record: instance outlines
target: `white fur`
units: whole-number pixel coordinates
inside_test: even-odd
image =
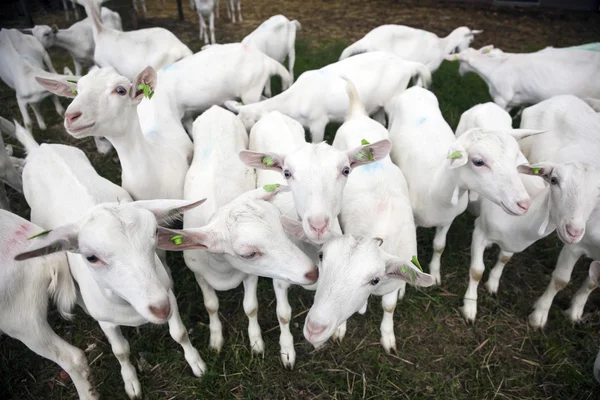
[[[566,94],[571,94],[583,97],[600,98],[600,83],[595,75],[600,67],[600,53],[585,50],[547,49],[538,52],[517,54],[511,53],[505,53],[497,49],[493,51],[486,51],[491,46],[486,46],[483,50],[467,49],[454,56],[448,56],[448,60],[456,60],[460,62],[459,73],[463,75],[469,72],[475,72],[486,82],[489,88],[490,95],[496,104],[507,110],[515,107],[537,103],[557,95]]]
[[[393,146],[391,153],[392,161],[400,167],[407,180],[416,226],[437,227],[433,246],[434,252],[430,265],[430,273],[440,282],[440,259],[445,246],[447,233],[453,220],[467,208],[467,190],[474,191],[498,204],[502,204],[505,211],[514,215],[525,214],[530,203],[530,199],[517,173],[516,162],[519,155],[519,146],[511,135],[520,136],[512,132],[489,131],[477,128],[471,130],[456,138],[443,118],[434,94],[420,87],[413,87],[393,98],[386,108],[390,121],[389,131]],[[475,160],[481,160],[486,164],[482,166],[474,165]],[[452,159],[447,158],[453,154],[458,157]]]
[[[439,68],[446,55],[468,48],[474,39],[474,35],[482,32],[464,27],[457,28],[443,39],[430,32],[401,25],[382,25],[367,33],[364,37],[347,48],[342,53],[339,59],[344,59],[356,54],[374,51],[384,51],[392,53],[404,59],[425,64],[433,72]]]
[[[371,52],[340,61],[320,69],[304,72],[288,90],[274,97],[255,104],[239,106],[231,102],[226,102],[227,107],[238,113],[248,130],[263,115],[271,111],[278,111],[296,120],[311,131],[313,143],[320,143],[323,139],[326,125],[330,122],[343,122],[349,103],[344,80],[339,77],[346,77],[354,82],[363,104],[369,115],[379,112],[388,100],[397,93],[404,90],[413,76],[419,76],[427,85],[431,79],[429,71],[423,64],[403,60],[396,56],[383,52]]]

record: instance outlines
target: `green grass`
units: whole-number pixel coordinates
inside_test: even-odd
[[[204,309],[201,293],[179,254],[169,254],[180,311],[193,343],[207,364],[208,372],[200,380],[193,376],[178,345],[169,336],[167,326],[149,326],[122,328],[131,345],[131,361],[136,365],[145,399],[214,399],[218,398],[269,399],[351,399],[366,398],[389,399],[409,398],[462,399],[544,399],[553,398],[576,399],[598,398],[600,392],[592,377],[592,364],[597,350],[600,325],[597,296],[592,295],[584,323],[573,327],[559,311],[567,308],[575,287],[581,284],[587,272],[587,262],[580,262],[573,273],[573,283],[556,297],[545,332],[530,331],[525,320],[534,301],[545,289],[561,245],[555,237],[541,241],[511,260],[502,279],[498,296],[490,295],[481,287],[477,323],[467,326],[458,311],[468,280],[469,250],[473,218],[464,214],[453,224],[442,261],[442,286],[422,291],[410,288],[405,298],[397,307],[395,318],[398,355],[386,355],[379,344],[380,300],[372,297],[366,315],[355,315],[348,323],[348,332],[342,344],[330,342],[317,352],[301,337],[305,313],[311,305],[312,294],[297,287],[291,290],[290,299],[293,310],[292,332],[296,341],[297,361],[294,371],[284,371],[279,360],[278,327],[271,281],[262,278],[259,285],[259,318],[266,346],[265,356],[255,356],[249,351],[241,288],[218,294],[226,344],[219,355],[208,349],[208,315]],[[77,395],[72,384],[63,385],[55,379],[61,368],[30,351],[17,341],[4,336],[0,341],[0,399],[74,399]],[[74,321],[64,321],[53,311],[50,316],[51,323],[63,338],[83,349],[93,346],[87,353],[92,371],[91,380],[104,399],[126,399],[118,363],[97,323],[78,309]],[[477,103],[490,101],[486,86],[477,76],[460,77],[454,64],[445,62],[434,75],[433,90],[438,97],[443,114],[451,126],[455,127],[462,112]],[[64,132],[61,121],[47,100],[43,108],[49,128],[45,133],[34,129],[39,141],[68,143],[83,148],[100,174],[118,183],[120,168],[114,151],[106,156],[96,155],[91,138],[77,142]],[[297,41],[296,74],[334,62],[347,43],[343,41],[318,41],[302,38]],[[20,118],[12,90],[0,85],[0,116]],[[426,261],[430,258],[433,230],[418,231],[419,259]],[[22,196],[11,191],[12,209],[26,218],[29,212]],[[70,61],[64,52],[51,51],[55,66],[61,67]],[[495,263],[496,249],[486,254],[486,265]],[[331,140],[336,128],[332,123],[326,137]]]

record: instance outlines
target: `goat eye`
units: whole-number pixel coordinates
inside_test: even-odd
[[[318,257],[320,261],[323,261],[323,252],[319,252]]]
[[[253,252],[248,254],[242,255],[240,256],[245,259],[250,259],[254,258],[257,254],[257,252]]]
[[[285,179],[287,179],[291,178],[292,175],[290,171],[288,170],[284,170],[283,174],[284,174]]]
[[[485,163],[483,160],[479,159],[473,159],[472,161],[473,165],[478,166],[476,167],[480,167],[486,164]]]
[[[558,183],[559,183],[557,178],[555,177],[551,177],[550,182],[553,185],[558,185]]]
[[[120,86],[115,89],[115,91],[116,93],[122,96],[126,95],[127,94],[127,90],[124,88]]]
[[[86,256],[87,261],[91,263],[97,263],[99,260],[99,258],[94,255],[89,255],[91,256]]]
[[[342,173],[343,175],[347,177],[350,173],[350,167],[347,166],[343,168]]]
[[[378,278],[373,278],[369,283],[373,286],[377,285],[380,281],[380,279]]]

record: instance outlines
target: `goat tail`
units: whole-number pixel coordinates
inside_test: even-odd
[[[7,120],[0,116],[0,129],[5,132],[12,137],[18,140],[25,148],[27,153],[31,152],[40,147],[39,145],[35,140],[30,132],[23,127],[15,120],[14,123]]]
[[[48,293],[52,298],[59,312],[63,318],[70,320],[74,316],[71,312],[75,304],[77,297],[77,290],[73,278],[71,274],[67,256],[64,254],[49,256],[48,260],[52,259],[51,272],[51,281],[48,289]],[[57,257],[61,257],[60,261]]]
[[[291,23],[296,27],[296,31],[298,31],[302,29],[302,26],[300,22],[296,20],[292,20]]]
[[[339,59],[340,60],[342,60],[358,54],[364,53],[370,51],[370,49],[360,40],[347,47],[342,53]]]
[[[431,72],[428,67],[423,64],[419,63],[415,63],[414,69],[412,77],[415,84],[424,88],[427,89],[429,88],[432,82],[432,77]]]
[[[352,81],[348,78],[344,76],[340,76],[346,83],[346,89],[349,99],[349,104],[345,119],[347,121],[351,119],[356,116],[367,115],[366,111],[362,103],[361,103],[359,95],[355,86]]]
[[[277,61],[270,58],[270,57],[266,56],[270,65],[270,69],[269,78],[276,75],[280,76],[282,83],[282,91],[286,90],[290,87],[292,83],[292,79],[289,72],[287,70],[282,64]]]

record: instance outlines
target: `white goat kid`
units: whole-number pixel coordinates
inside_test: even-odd
[[[284,60],[288,57],[288,69],[290,76],[290,85],[294,79],[295,47],[296,32],[301,29],[301,24],[296,20],[291,21],[282,15],[275,15],[266,20],[256,29],[244,38],[241,43],[254,47],[278,62],[283,64]],[[265,96],[271,97],[270,79],[265,86]]]
[[[30,32],[41,42],[45,49],[55,46],[67,50],[72,58],[75,68],[75,75],[81,76],[83,72],[83,66],[91,67],[94,63],[94,54],[95,44],[92,29],[92,17],[88,17],[72,25],[67,29],[60,29],[55,25],[50,26],[44,25],[37,25],[33,28],[24,30]],[[102,6],[101,13],[101,19],[104,27],[110,28],[114,30],[122,31],[122,26],[121,19],[118,13]]]
[[[191,344],[179,314],[171,278],[155,252],[157,221],[171,221],[174,215],[202,203],[179,200],[159,200],[130,203],[128,193],[97,174],[84,154],[74,147],[61,145],[38,145],[29,133],[17,125],[16,134],[29,153],[23,175],[25,197],[32,210],[32,221],[52,231],[42,232],[25,252],[14,257],[19,261],[66,250],[72,276],[79,285],[79,305],[100,324],[120,364],[126,391],[130,398],[141,397],[141,386],[133,366],[129,360],[129,346],[118,326],[138,326],[150,322],[158,324],[168,323],[171,337],[182,346],[187,361],[196,376],[201,376],[206,368],[197,351]],[[102,203],[106,201],[121,203]]]
[[[481,33],[481,30],[472,30],[465,26],[457,28],[446,37],[442,38],[430,32],[401,25],[382,25],[369,32],[361,39],[344,50],[340,56],[340,60],[360,53],[376,51],[384,51],[392,53],[406,60],[423,63],[433,72],[437,70],[446,55],[461,51],[469,47],[474,39],[474,35]]]
[[[214,25],[215,8],[215,4],[214,0],[194,0],[195,4],[195,8],[199,18],[199,22],[200,28],[199,35],[200,39],[207,43],[215,44]],[[205,20],[205,19],[208,21],[208,28]],[[210,33],[210,42],[209,39],[209,31]]]
[[[55,93],[74,98],[67,110],[64,124],[68,133],[76,138],[95,136],[106,137],[116,148],[122,167],[122,185],[135,200],[165,198],[177,199],[182,197],[185,175],[189,167],[186,151],[176,141],[156,135],[143,136],[137,112],[137,107],[144,97],[156,89],[156,72],[149,66],[136,77],[133,84],[110,68],[94,69],[75,84],[43,79],[39,80],[44,86]],[[115,124],[115,120],[119,120],[119,124]]]
[[[465,191],[471,190],[502,206],[506,214],[523,215],[530,206],[530,199],[520,179],[515,166],[520,151],[514,137],[519,138],[536,131],[517,132],[511,131],[507,133],[473,129],[457,138],[443,118],[434,94],[419,87],[413,87],[393,98],[385,109],[390,117],[389,134],[394,145],[391,152],[392,161],[399,166],[407,180],[416,226],[436,228],[433,246],[434,251],[430,265],[430,272],[435,278],[437,283],[441,282],[440,262],[448,231],[454,219],[466,209],[468,200]]]
[[[92,30],[95,43],[94,58],[96,65],[103,67],[112,67],[120,74],[131,80],[144,68],[149,65],[156,69],[164,67],[192,54],[192,51],[171,32],[162,28],[151,28],[125,32],[120,31],[104,26],[100,18],[100,8],[93,0],[79,0],[79,3],[84,5],[88,16],[92,18]]]
[[[600,151],[600,139],[596,133],[600,127],[600,117],[586,102],[574,96],[565,95],[554,97],[524,110],[521,123],[522,127],[538,126],[550,130],[538,140],[531,138],[520,141],[523,151],[531,161],[548,160],[555,162],[566,162],[579,161],[600,168],[597,155]],[[578,198],[577,206],[582,208],[591,206],[595,207],[591,215],[587,218],[585,212],[578,215],[569,230],[569,236],[562,237],[565,244],[559,256],[551,281],[543,295],[536,301],[534,310],[529,317],[529,324],[535,328],[542,328],[546,324],[550,307],[556,294],[566,286],[570,280],[572,271],[578,259],[584,255],[596,260],[600,259],[600,211],[597,198],[591,195]],[[566,315],[574,322],[580,321],[589,292],[587,279],[583,286],[574,297],[570,308],[566,311]],[[589,182],[589,190],[598,189],[597,179]],[[583,228],[580,221],[587,221]]]
[[[580,50],[546,49],[537,52],[520,54],[506,53],[499,50],[485,51],[492,46],[486,46],[483,51],[469,48],[456,55],[447,56],[447,60],[455,60],[460,62],[459,74],[463,75],[469,72],[475,72],[488,84],[490,95],[496,104],[507,110],[524,105],[535,104],[557,95],[566,94],[572,94],[584,98],[600,98],[600,83],[596,78],[596,74],[600,66],[600,53],[591,51]]]
[[[84,352],[66,342],[55,333],[47,321],[48,296],[51,295],[59,311],[64,318],[70,319],[70,313],[76,301],[76,288],[70,274],[68,261],[65,254],[56,254],[26,261],[14,261],[14,257],[28,249],[30,242],[28,238],[42,231],[41,228],[18,216],[6,211],[0,210],[0,266],[0,297],[2,301],[0,308],[0,331],[20,341],[36,353],[56,363],[68,373],[76,388],[80,399],[89,400],[97,398],[88,380],[89,368]]]
[[[0,78],[12,89],[16,91],[17,102],[26,127],[31,130],[32,122],[27,110],[27,104],[33,109],[39,128],[45,131],[46,127],[40,108],[41,101],[50,95],[57,113],[62,117],[64,110],[58,99],[37,83],[35,79],[35,75],[50,76],[62,80],[64,76],[56,74],[47,53],[39,42],[34,37],[23,34],[16,30],[1,29],[0,34]],[[45,70],[45,64],[51,72]]]
[[[315,283],[317,276],[316,269],[310,260],[296,247],[287,238],[279,221],[280,211],[270,202],[281,195],[276,195],[284,186],[268,191],[261,188],[255,190],[255,173],[238,159],[237,153],[247,147],[248,137],[242,124],[233,114],[214,105],[195,121],[193,130],[195,147],[194,159],[186,178],[185,197],[206,196],[209,200],[205,206],[187,213],[184,219],[185,239],[181,245],[173,244],[177,248],[185,248],[184,258],[188,267],[193,271],[204,296],[204,304],[210,317],[210,346],[219,352],[224,342],[221,323],[218,316],[218,300],[215,290],[230,290],[244,283],[244,309],[249,320],[248,332],[252,350],[261,353],[265,350],[257,317],[258,305],[256,293],[258,276],[265,276],[299,284]],[[196,248],[204,250],[187,250]]]
[[[435,284],[433,277],[422,272],[408,261],[388,254],[380,248],[382,242],[380,238],[357,237],[349,234],[343,236],[335,237],[324,244],[319,255],[321,260],[319,266],[319,281],[312,306],[306,318],[304,326],[304,337],[316,348],[320,347],[332,336],[338,326],[363,307],[370,295],[388,296],[390,291],[395,295],[399,284],[403,285],[407,282],[413,285],[426,287]],[[389,343],[391,349],[396,349],[394,337],[393,345]]]
[[[344,192],[340,217],[340,224],[344,233],[349,235],[372,238],[377,237],[383,240],[381,247],[386,253],[393,254],[404,260],[408,260],[417,255],[417,245],[416,232],[407,183],[400,169],[387,156],[376,162],[358,169],[349,176]],[[345,267],[337,271],[339,275],[336,282],[344,281],[348,296],[338,297],[340,311],[351,304],[341,299],[347,299],[360,293],[365,295],[361,296],[365,303],[370,291],[382,296],[382,306],[384,313],[381,325],[381,343],[387,353],[397,349],[393,323],[393,314],[398,298],[404,297],[406,282],[401,279],[391,279],[387,282],[371,281],[371,287],[365,286],[364,280],[347,279]],[[388,139],[388,132],[381,124],[369,118],[361,104],[354,85],[348,80],[347,87],[350,104],[348,115],[343,125],[338,129],[332,146],[343,151],[349,150],[366,141],[371,142]],[[329,285],[336,285],[335,268],[328,272],[332,280]],[[313,327],[323,327],[323,319],[313,319]],[[349,309],[343,310],[346,318],[360,309]],[[311,325],[307,324],[304,332],[312,332]],[[432,285],[434,280],[430,276]],[[354,298],[352,303],[358,302]]]
[[[405,90],[414,75],[427,84],[431,81],[431,75],[427,67],[422,64],[403,60],[392,54],[381,52],[372,52],[353,57],[329,65],[319,70],[315,70],[304,72],[289,89],[274,97],[255,104],[240,106],[231,101],[224,104],[234,112],[238,112],[241,119],[248,130],[265,114],[271,111],[278,111],[296,120],[311,131],[313,143],[323,142],[325,127],[330,122],[343,122],[348,108],[349,102],[345,87],[345,81],[339,77],[343,76],[355,83],[364,107],[369,115],[378,112],[378,120],[384,124],[383,107],[395,94]]]
[[[138,109],[143,132],[147,135],[154,135],[158,132],[180,129],[182,118],[188,126],[195,116],[215,105],[220,105],[229,100],[240,98],[246,104],[258,102],[267,81],[274,75],[280,75],[284,89],[291,85],[289,74],[282,65],[259,51],[243,44],[236,43],[224,45],[213,46],[158,71],[158,84],[155,97],[143,100]],[[212,79],[205,79],[208,75]]]

